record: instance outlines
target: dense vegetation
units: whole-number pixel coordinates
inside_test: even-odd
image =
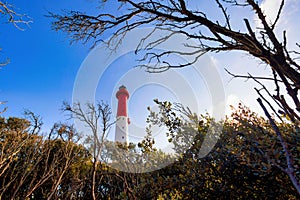
[[[97,199],[235,199],[298,199],[297,193],[286,174],[280,169],[284,159],[284,153],[275,133],[265,119],[258,116],[247,108],[240,105],[233,115],[224,122],[223,132],[217,144],[209,155],[203,158],[198,158],[198,152],[204,137],[213,119],[206,115],[199,116],[188,112],[184,113],[187,118],[179,118],[173,111],[173,104],[159,102],[161,109],[160,113],[149,115],[148,123],[162,123],[169,128],[169,141],[174,143],[176,153],[179,155],[175,162],[162,169],[146,173],[127,173],[117,170],[101,161],[97,161],[95,194]],[[93,180],[93,154],[77,141],[77,134],[73,127],[63,124],[55,124],[51,132],[47,137],[39,134],[34,124],[25,119],[11,117],[6,119],[0,117],[0,147],[1,151],[0,164],[0,191],[1,199],[92,199],[91,191]],[[296,165],[300,165],[299,145],[300,141],[298,130],[294,130],[288,123],[278,123],[279,128],[286,134],[284,136],[293,153]],[[152,134],[148,134],[138,146],[132,145],[128,151],[140,149],[141,154],[164,154],[153,146],[154,140],[150,139]],[[190,138],[191,129],[195,133],[192,141],[184,141]],[[183,145],[190,145],[187,151],[181,151]],[[165,120],[156,120],[164,117]]]

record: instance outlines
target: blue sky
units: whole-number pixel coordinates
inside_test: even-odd
[[[46,124],[48,125],[63,118],[59,110],[63,100],[71,101],[73,84],[78,69],[81,63],[89,51],[89,45],[75,44],[71,45],[66,35],[60,32],[52,31],[50,25],[50,19],[46,17],[47,11],[57,12],[64,8],[69,8],[80,9],[81,2],[87,5],[87,1],[42,1],[34,0],[29,3],[26,1],[12,1],[19,13],[24,13],[31,17],[33,21],[28,27],[24,26],[24,31],[19,30],[11,24],[3,24],[4,19],[1,19],[2,27],[0,34],[1,55],[1,59],[9,58],[11,63],[0,70],[0,92],[1,100],[7,101],[6,105],[8,109],[4,116],[21,116],[24,109],[29,109],[43,117]]]
[[[60,12],[62,9],[87,11],[90,13],[97,13],[98,9],[108,11],[110,7],[104,7],[96,8],[97,0],[76,0],[70,1],[46,0],[42,0],[21,1],[15,0],[10,2],[16,6],[18,13],[24,13],[31,17],[33,21],[24,31],[19,30],[11,24],[5,24],[3,18],[0,19],[2,29],[0,31],[0,48],[2,48],[0,54],[1,62],[9,57],[10,61],[8,65],[0,69],[0,100],[7,101],[6,105],[9,109],[2,115],[7,116],[17,116],[21,117],[24,109],[29,109],[42,117],[45,123],[46,131],[54,122],[63,121],[67,118],[59,110],[64,100],[71,102],[74,83],[79,69],[83,62],[89,54],[90,50],[90,44],[84,45],[80,43],[75,43],[70,46],[70,41],[66,34],[51,30],[51,19],[45,17],[47,11],[56,12]],[[227,104],[237,104],[240,100],[254,109],[260,110],[253,96],[256,96],[252,83],[236,80],[230,81],[231,77],[226,74],[224,70],[225,67],[238,74],[248,72],[259,75],[269,73],[260,63],[244,54],[233,52],[235,53],[212,54],[211,58],[217,67],[222,77],[226,95]],[[287,29],[290,43],[292,45],[299,41],[299,26],[297,22],[299,18],[299,1],[295,0],[288,0],[283,15],[283,17],[279,24],[278,34],[281,35],[281,30]],[[270,20],[274,18],[273,14],[277,9],[279,0],[266,0],[262,2],[266,13],[271,16]],[[116,70],[118,66],[112,66],[107,72],[104,78],[104,82],[117,73],[110,73],[109,70]],[[135,93],[135,97],[139,99],[147,93],[151,88],[144,86],[146,89],[143,94],[141,89]],[[233,22],[240,21],[240,12],[232,12],[232,18]],[[127,63],[121,57],[115,65]],[[116,85],[110,85],[110,93],[116,89]],[[98,87],[96,97],[101,97]],[[123,70],[128,70],[132,66],[127,65]],[[255,18],[249,13],[249,17],[255,22]],[[238,25],[243,31],[243,24]],[[209,111],[209,102],[206,107]],[[128,107],[132,107],[131,103]]]

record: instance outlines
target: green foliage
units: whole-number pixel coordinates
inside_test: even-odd
[[[204,158],[199,157],[199,150],[210,127],[214,120],[208,115],[197,115],[179,105],[156,101],[160,107],[160,113],[151,112],[148,119],[149,125],[145,138],[137,145],[122,146],[106,140],[99,159],[95,165],[92,153],[76,141],[79,135],[72,126],[61,123],[55,124],[48,138],[44,138],[36,134],[31,134],[29,121],[18,118],[0,118],[0,173],[0,194],[2,199],[48,199],[51,195],[51,199],[92,199],[93,170],[95,173],[95,194],[97,199],[298,199],[297,193],[286,174],[282,171],[286,166],[284,151],[268,121],[241,105],[232,115],[225,120],[222,134],[213,150]],[[276,123],[283,134],[293,156],[297,175],[299,177],[300,140],[299,131],[291,123]],[[177,159],[155,148],[155,142],[151,133],[151,124],[166,126],[168,131],[169,142],[173,143]],[[166,167],[146,173],[139,173],[149,169],[158,169],[161,162],[170,161]],[[117,170],[125,167],[136,168],[136,173],[128,173]]]
[[[181,155],[179,160],[171,165],[158,171],[147,174],[143,183],[137,189],[139,198],[148,197],[145,199],[255,199],[297,199],[299,197],[289,178],[286,173],[281,170],[285,167],[285,159],[284,152],[273,130],[266,119],[259,116],[240,104],[238,109],[228,118],[224,122],[223,133],[218,142],[208,156],[200,158],[198,154],[209,127],[213,121],[208,115],[202,115],[198,116],[192,113],[187,109],[176,106],[172,108],[167,104],[159,102],[157,103],[162,106],[159,113],[151,113],[149,121],[162,125],[164,121],[162,118],[168,117],[168,113],[174,111],[180,111],[182,121],[178,127],[177,115],[173,117],[175,127],[172,123],[172,120],[164,120],[169,122],[165,124],[169,131],[170,140],[175,146],[176,152]],[[299,177],[299,141],[299,134],[291,124],[285,123],[277,123],[290,147],[294,158],[298,176]],[[188,145],[189,147],[184,153],[181,149]],[[151,190],[144,188],[152,188]]]
[[[1,154],[1,172],[0,180],[1,184],[0,197],[4,199],[45,199],[50,196],[52,192],[57,190],[57,195],[63,191],[64,185],[61,181],[62,177],[67,178],[68,172],[73,172],[77,165],[81,165],[84,160],[89,159],[87,151],[81,146],[72,142],[65,142],[61,139],[49,140],[45,140],[40,136],[28,133],[28,129],[30,126],[30,122],[24,119],[14,118],[8,118],[7,120],[1,117],[1,141],[0,146],[2,151]]]

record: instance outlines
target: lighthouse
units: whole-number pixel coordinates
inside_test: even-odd
[[[118,99],[117,116],[116,123],[115,138],[115,142],[119,142],[128,146],[129,142],[128,141],[128,126],[130,122],[128,117],[127,110],[127,101],[129,97],[129,93],[124,85],[122,85],[116,94],[116,98]]]

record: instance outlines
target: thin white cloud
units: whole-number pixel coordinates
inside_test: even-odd
[[[237,109],[238,105],[241,101],[236,95],[232,94],[231,94],[229,95],[228,95],[226,103],[226,110],[225,112],[227,116],[231,116],[230,115],[233,111],[233,109],[231,108],[233,108]]]
[[[294,20],[299,10],[300,1],[296,0],[286,0],[285,3],[284,7],[281,14],[280,19],[278,22],[278,26],[280,29],[284,28],[286,29],[295,24],[293,24],[293,18]],[[267,22],[271,24],[272,22],[273,24],[276,19],[277,15],[282,0],[263,0],[261,4],[261,7],[267,19]],[[259,20],[256,20],[257,23],[259,23]]]
[[[279,20],[276,26],[275,32],[280,40],[283,40],[283,31],[286,31],[288,46],[289,50],[299,50],[299,49],[295,44],[300,42],[299,32],[300,30],[299,24],[298,20],[300,16],[300,1],[298,0],[286,0],[286,1]],[[277,14],[281,1],[282,0],[264,0],[261,4],[264,13],[267,17],[267,19],[269,23],[273,23],[275,21]],[[255,17],[256,26],[260,26],[261,27],[259,20],[258,21]]]
[[[278,9],[279,11],[279,5],[280,7],[281,0],[264,0],[261,5],[261,7],[264,12],[264,14],[265,14],[267,18],[267,22],[272,23],[275,21],[277,14]]]

